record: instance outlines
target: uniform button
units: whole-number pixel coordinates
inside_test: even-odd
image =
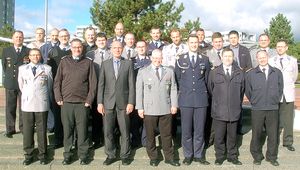
[[[195,89],[192,90],[195,91]]]
[[[195,71],[194,68],[193,71]]]
[[[16,72],[16,70],[12,70],[15,72]]]
[[[195,82],[192,83],[195,84]]]
[[[194,75],[193,77],[195,77]]]
[[[16,77],[14,74],[13,77]]]

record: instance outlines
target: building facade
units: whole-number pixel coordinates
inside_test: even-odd
[[[4,27],[3,26],[7,24],[13,28],[14,28],[14,23],[15,7],[15,0],[1,0],[0,3],[0,29]]]

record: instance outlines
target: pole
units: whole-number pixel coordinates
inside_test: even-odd
[[[48,28],[48,0],[45,0],[45,27],[44,25],[45,29],[44,27],[45,31],[45,42],[47,42]]]

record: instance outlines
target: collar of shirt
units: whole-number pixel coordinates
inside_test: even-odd
[[[56,42],[52,42],[51,40],[50,44],[51,42],[51,46],[57,46],[58,45],[58,41]]]
[[[15,50],[17,51],[17,49],[19,49],[21,53],[22,49],[22,46],[18,47],[14,46]]]
[[[125,49],[128,54],[128,50],[131,50],[132,53],[133,49],[132,47],[125,46]]]
[[[268,52],[270,48],[268,47],[264,48],[260,48],[260,50],[266,50],[264,51]]]
[[[31,68],[35,67],[38,68],[39,64],[37,64],[39,63],[35,64],[31,62],[28,64],[32,67]]]
[[[159,46],[163,43],[159,40],[155,41],[156,40],[151,41],[155,44],[157,43],[158,47]]]
[[[232,45],[230,45],[230,49],[239,48],[239,44],[238,44],[234,46]]]
[[[93,45],[94,47],[95,43],[92,43],[86,42],[88,46],[92,47]]]
[[[222,49],[218,49],[220,50],[213,48],[216,53],[219,52],[220,52],[220,57],[222,54]]]
[[[265,68],[266,72],[267,73],[268,73],[269,67],[269,65],[265,65],[267,66],[259,66],[260,69],[263,73],[263,68]]]
[[[140,55],[137,57],[141,60],[146,58],[146,56],[144,55]]]
[[[122,41],[123,41],[123,37],[121,35],[120,37],[116,36],[116,40],[120,40],[119,39]]]
[[[119,58],[113,57],[113,62],[115,62],[119,61],[119,63],[121,59]]]
[[[226,74],[228,68],[228,70],[230,75],[231,75],[232,69],[232,65],[228,66],[223,65],[223,69],[225,74]]]
[[[71,57],[75,60],[78,60],[82,57],[78,56],[75,56],[77,57],[73,56]]]
[[[59,47],[59,48],[63,50],[65,48],[67,50],[71,49],[70,48],[70,45],[69,44],[65,46],[65,45],[60,44]]]

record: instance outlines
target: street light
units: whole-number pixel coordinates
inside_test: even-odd
[[[45,0],[45,42],[47,42],[48,27],[48,0]]]

